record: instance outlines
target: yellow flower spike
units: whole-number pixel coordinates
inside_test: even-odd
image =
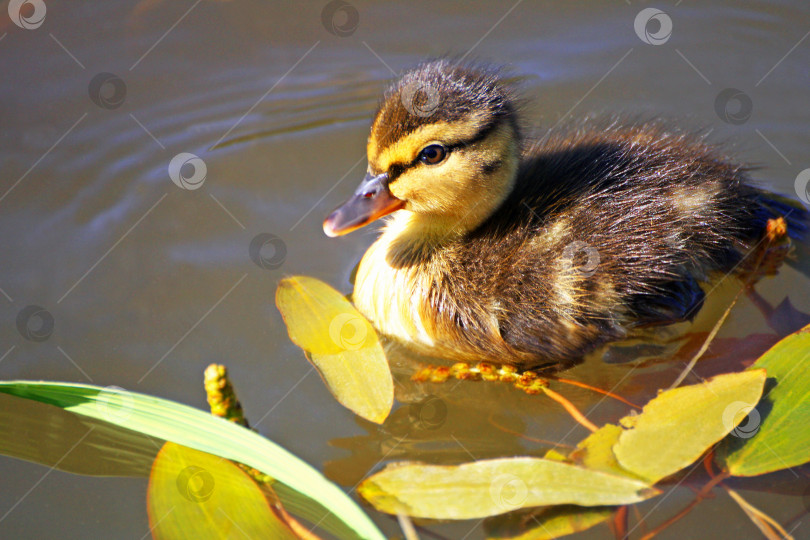
[[[761,242],[757,246],[753,257],[749,257],[742,270],[741,276],[748,285],[752,285],[764,277],[777,275],[779,268],[790,255],[793,246],[788,235],[787,223],[783,216],[775,219],[769,219],[763,233]]]
[[[228,376],[227,368],[223,365],[217,364],[210,364],[204,372],[204,386],[212,415],[219,417],[238,424],[250,429],[249,423],[244,415],[242,406],[237,397],[233,386]],[[274,483],[274,479],[258,470],[240,463],[236,464],[263,488],[269,488],[270,484]]]
[[[489,363],[485,362],[480,362],[477,366],[483,380],[490,381],[496,381],[499,379],[498,375],[498,371],[495,366]]]
[[[206,369],[204,373],[204,385],[211,412],[214,415],[239,424],[245,427],[249,427],[241,405],[236,396],[233,386],[228,377],[227,369],[224,365],[214,364],[210,364]]]
[[[528,386],[534,381],[538,378],[537,374],[531,371],[527,371],[519,374],[516,385],[517,384],[521,386]]]
[[[434,370],[433,366],[425,366],[415,373],[411,378],[414,382],[428,382],[431,378],[432,374]]]
[[[469,364],[463,362],[459,362],[454,364],[450,369],[451,376],[452,376],[460,380],[464,380],[468,379],[471,374]]]
[[[442,366],[439,366],[434,369],[429,381],[436,383],[441,383],[446,381],[451,375],[450,368]]]
[[[499,371],[499,379],[501,382],[512,383],[516,382],[518,378],[517,369],[511,366],[503,365]]]

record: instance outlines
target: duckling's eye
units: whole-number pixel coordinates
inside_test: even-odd
[[[438,144],[434,144],[426,147],[420,152],[418,159],[424,163],[431,165],[437,164],[441,162],[446,158],[448,151],[446,147]]]

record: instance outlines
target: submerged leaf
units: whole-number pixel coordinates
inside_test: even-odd
[[[623,468],[653,483],[673,474],[694,462],[713,445],[734,429],[742,419],[735,415],[740,403],[755,404],[761,396],[766,376],[765,371],[760,369],[716,376],[706,382],[665,391],[649,402],[638,416],[626,418],[632,420],[632,427],[622,432],[613,450],[619,464]]]
[[[374,422],[382,423],[388,415],[393,404],[393,381],[387,361],[375,330],[344,296],[325,283],[314,278],[303,276],[297,276],[281,280],[276,295],[276,304],[284,319],[291,340],[305,351],[332,393],[339,402],[360,416]]]
[[[737,476],[754,476],[801,465],[810,461],[810,430],[806,429],[810,421],[810,378],[806,375],[810,365],[810,325],[783,339],[758,359],[752,368],[765,368],[768,374],[769,390],[761,402],[753,408],[756,402],[741,403],[738,411],[743,418],[748,413],[748,419],[735,430],[718,448],[718,459],[731,474]]]
[[[272,538],[282,540],[294,540],[298,538],[285,523],[276,516],[258,485],[233,463],[210,454],[167,442],[160,451],[153,465],[147,495],[147,509],[153,538],[158,539],[194,538],[199,540],[227,538]]]
[[[617,505],[638,502],[659,493],[645,482],[632,478],[582,468],[574,465],[546,459],[524,457],[484,460],[453,466],[441,466],[412,463],[391,465],[361,483],[359,491],[377,510],[393,514],[403,513],[415,517],[442,519],[471,519],[506,513],[520,508],[564,504],[576,504],[584,506]]]
[[[71,383],[15,381],[0,381],[0,392],[57,406],[77,414],[97,419],[157,438],[173,442],[247,465],[267,474],[287,487],[279,485],[276,490],[291,511],[305,509],[302,498],[319,512],[307,514],[299,512],[340,538],[361,538],[381,540],[385,537],[370,519],[345,493],[305,462],[257,433],[194,408],[178,403],[113,387],[104,388],[96,386]],[[285,496],[294,500],[296,506],[287,503]],[[324,509],[332,513],[324,515]]]
[[[584,507],[572,505],[559,506],[518,511],[487,519],[484,525],[488,540],[541,540],[554,539],[588,529],[609,519],[616,509],[610,506]]]

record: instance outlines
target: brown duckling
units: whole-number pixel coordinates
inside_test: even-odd
[[[523,140],[515,93],[495,69],[443,59],[426,63],[407,73],[387,91],[373,121],[367,147],[369,172],[352,197],[325,220],[324,231],[330,236],[346,234],[390,213],[380,238],[368,249],[358,268],[353,297],[355,305],[382,332],[426,354],[461,361],[491,361],[526,368],[569,364],[606,342],[625,338],[633,328],[690,320],[702,306],[706,285],[735,270],[757,243],[769,218],[786,214],[791,232],[805,232],[806,211],[749,185],[746,170],[697,138],[656,123],[583,124],[553,132],[535,144]]]

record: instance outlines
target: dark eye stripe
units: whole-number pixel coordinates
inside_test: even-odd
[[[481,141],[490,135],[499,125],[502,119],[496,118],[487,124],[483,125],[474,135],[467,139],[445,145],[448,154],[454,150],[461,148],[466,147]],[[400,163],[391,164],[388,171],[389,175],[389,185],[408,169],[420,164],[420,154],[411,162],[406,164]]]
[[[490,135],[499,125],[501,119],[495,119],[483,126],[471,137],[467,139],[446,145],[447,150],[451,150],[471,145],[481,141]]]

